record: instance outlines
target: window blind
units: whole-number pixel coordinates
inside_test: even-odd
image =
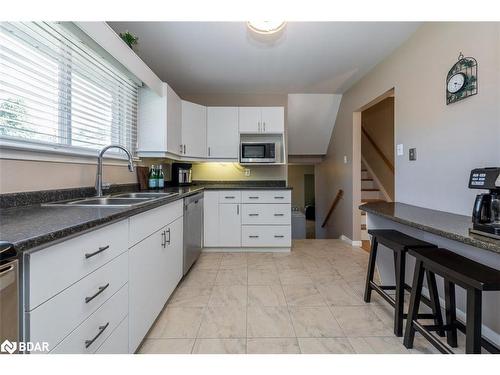
[[[50,144],[70,149],[99,149],[111,143],[119,144],[134,152],[136,148],[137,126],[138,84],[123,72],[96,52],[60,23],[48,22],[0,22],[0,137],[25,142]]]

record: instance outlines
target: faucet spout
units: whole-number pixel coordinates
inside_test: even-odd
[[[116,148],[124,151],[128,158],[128,168],[130,172],[134,172],[133,159],[132,155],[129,150],[124,147],[120,145],[108,145],[101,149],[98,155],[97,167],[96,182],[96,196],[101,198],[103,194],[102,181],[102,174],[103,156],[106,151],[112,148]]]

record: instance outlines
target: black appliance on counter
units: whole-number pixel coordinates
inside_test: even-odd
[[[476,195],[472,216],[473,226],[471,233],[479,234],[500,240],[500,167],[491,167],[489,168],[478,168],[471,171],[469,182],[469,188],[474,189],[482,189],[489,190],[489,192]]]
[[[184,186],[191,185],[192,181],[192,164],[186,163],[172,163],[172,171],[171,178],[173,186]]]

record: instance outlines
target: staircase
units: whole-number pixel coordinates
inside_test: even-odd
[[[364,203],[373,202],[386,201],[383,193],[381,192],[373,178],[363,163],[361,165],[361,202]],[[367,219],[366,212],[360,210],[361,220],[361,232],[362,248],[367,251],[371,250],[370,249],[370,239],[368,234],[366,225],[367,223]]]

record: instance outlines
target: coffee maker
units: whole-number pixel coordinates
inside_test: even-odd
[[[489,190],[489,192],[476,195],[472,216],[473,226],[470,232],[497,239],[500,239],[500,167],[492,167],[490,168],[479,168],[471,171],[469,182],[469,188],[474,189],[480,189]]]
[[[173,186],[184,186],[191,185],[192,179],[192,165],[188,163],[172,163],[172,182]]]

